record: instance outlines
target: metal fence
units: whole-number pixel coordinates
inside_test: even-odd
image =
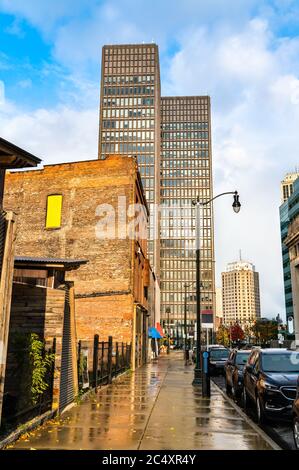
[[[4,428],[24,423],[42,414],[47,411],[51,410],[53,397],[54,367],[54,360],[43,379],[45,390],[39,396],[37,400],[33,400],[31,390],[32,374],[35,372],[29,368],[26,360],[29,354],[29,349],[16,346],[9,348],[7,362],[8,362],[5,391],[3,399],[2,424]],[[56,348],[56,338],[54,338],[51,348],[44,347],[43,356],[46,352],[55,354]],[[20,357],[25,359],[20,362]]]
[[[113,342],[113,338],[110,336],[108,341],[99,341],[99,336],[95,334],[93,345],[88,344],[85,342],[79,341],[78,348],[78,376],[79,389],[89,388],[91,386],[96,389],[100,385],[111,383],[113,378],[131,367],[131,344],[120,342]],[[92,360],[92,370],[88,365],[88,360]]]

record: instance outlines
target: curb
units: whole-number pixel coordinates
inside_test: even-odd
[[[16,441],[17,440],[25,433],[33,430],[45,423],[47,421],[54,418],[57,414],[57,410],[51,410],[47,412],[22,425],[22,429],[18,429],[12,432],[6,437],[2,440],[0,442],[0,450],[2,450],[8,445]]]
[[[228,397],[226,393],[214,382],[213,383],[213,387],[214,385],[217,389],[230,404],[247,423],[248,424],[271,446],[273,450],[282,450],[280,446],[273,441],[259,426],[250,419],[230,397]]]

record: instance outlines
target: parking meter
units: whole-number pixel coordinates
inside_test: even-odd
[[[205,397],[210,397],[211,393],[210,386],[210,376],[209,365],[210,355],[209,351],[204,351],[202,354],[202,396]]]

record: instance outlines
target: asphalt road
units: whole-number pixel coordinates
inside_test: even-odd
[[[285,422],[276,422],[272,421],[260,427],[284,450],[295,450],[294,439],[293,441],[292,425],[291,421]],[[225,393],[225,380],[223,376],[212,377],[212,379]],[[253,408],[250,408],[247,413],[250,418],[256,422],[255,414]]]

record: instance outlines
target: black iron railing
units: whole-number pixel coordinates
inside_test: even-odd
[[[113,342],[113,338],[110,336],[108,341],[99,341],[99,336],[95,334],[93,345],[87,343],[79,340],[78,347],[78,381],[80,390],[92,387],[96,389],[100,385],[112,383],[112,379],[130,368],[131,364],[131,345],[123,342]],[[92,359],[92,370],[87,361]]]

